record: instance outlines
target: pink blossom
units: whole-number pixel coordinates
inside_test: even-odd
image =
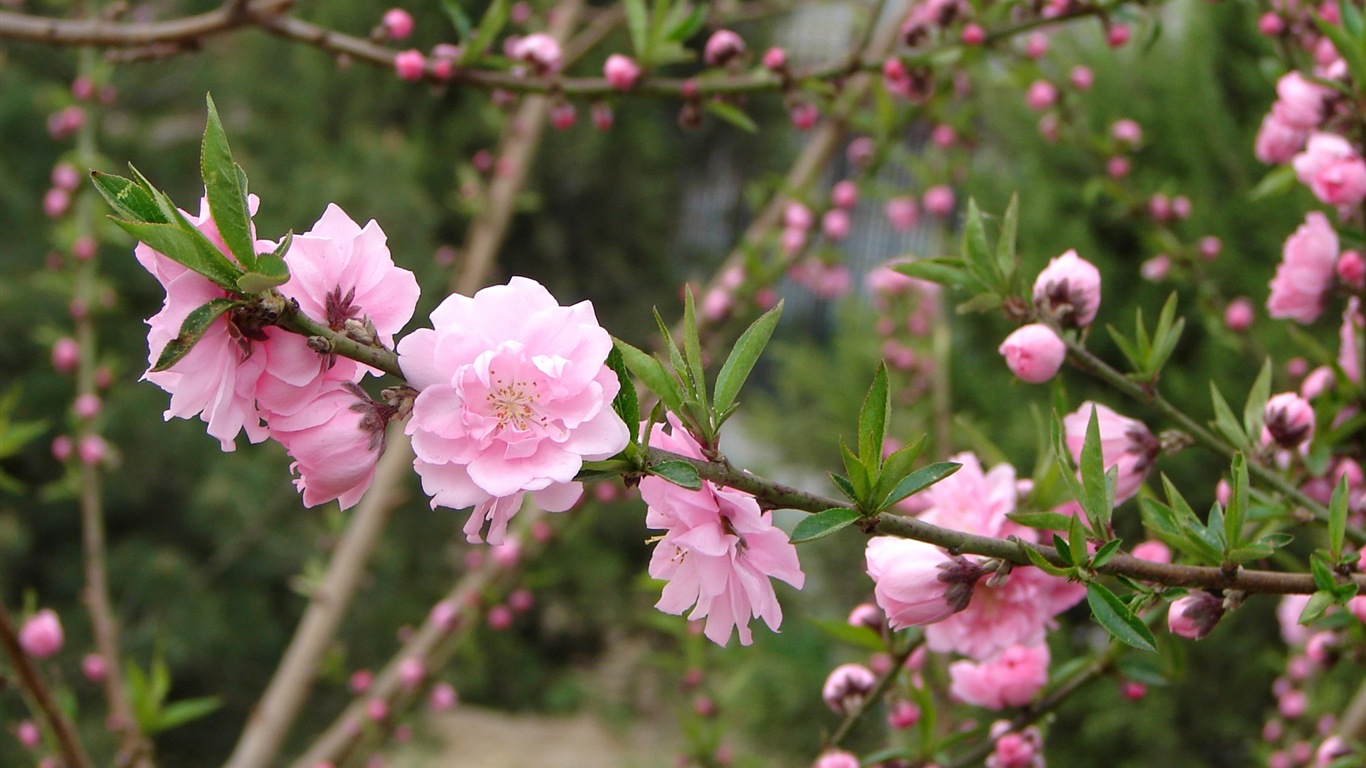
[[[705,63],[711,66],[722,66],[744,53],[746,49],[744,41],[738,34],[726,29],[722,29],[713,33],[705,45],[703,56]]]
[[[50,218],[57,218],[64,214],[68,209],[70,202],[70,194],[67,190],[55,187],[47,190],[43,198],[43,207],[44,215]]]
[[[787,68],[787,56],[784,49],[780,47],[771,47],[765,51],[762,59],[762,63],[765,68],[776,73],[781,73]]]
[[[634,87],[641,74],[641,67],[631,58],[621,54],[612,54],[607,59],[604,65],[604,77],[613,88],[620,91],[627,91]]]
[[[867,570],[875,585],[876,604],[885,612],[892,630],[941,622],[965,608],[972,597],[974,586],[984,573],[981,567],[962,557],[951,557],[939,548],[927,543],[896,537],[881,536],[870,539],[865,550]]]
[[[399,363],[410,385],[419,390],[406,431],[413,436],[416,468],[433,507],[476,507],[464,529],[469,541],[479,541],[484,520],[491,521],[487,536],[489,543],[502,543],[507,524],[527,491],[547,511],[565,511],[577,500],[583,488],[574,479],[584,460],[606,459],[625,448],[629,430],[610,405],[620,386],[615,373],[604,365],[613,343],[587,301],[563,308],[539,282],[516,276],[506,285],[487,287],[471,297],[451,295],[430,315],[435,328],[415,330],[398,343]]]
[[[1278,80],[1276,88],[1278,99],[1273,105],[1271,114],[1283,125],[1304,130],[1311,130],[1317,127],[1324,117],[1326,104],[1333,92],[1327,87],[1309,81],[1298,72],[1292,71],[1283,76]]]
[[[1023,326],[1011,333],[998,348],[998,352],[1004,356],[1012,372],[1023,381],[1031,383],[1040,383],[1050,380],[1058,371],[1066,355],[1066,346],[1054,331],[1046,325],[1036,323]]]
[[[421,51],[414,49],[409,49],[395,54],[394,65],[396,74],[402,80],[415,82],[421,80],[425,73],[426,59]]]
[[[1033,297],[1036,308],[1041,312],[1055,319],[1065,327],[1083,327],[1089,325],[1097,314],[1101,297],[1101,279],[1099,271],[1094,265],[1078,256],[1075,250],[1068,250],[1063,254],[1050,260],[1048,266],[1038,274],[1033,287]]]
[[[951,681],[950,693],[957,699],[971,705],[994,710],[1025,705],[1047,684],[1050,656],[1048,647],[1044,642],[1029,646],[1017,645],[1009,647],[994,659],[980,663],[967,660],[956,661],[949,666]]]
[[[1366,198],[1366,162],[1349,142],[1337,135],[1317,132],[1311,135],[1303,152],[1295,156],[1292,162],[1298,179],[1310,188],[1314,195],[1324,203],[1342,208],[1355,208]]]
[[[1306,216],[1305,222],[1286,240],[1282,259],[1271,282],[1267,307],[1271,317],[1292,319],[1303,324],[1311,323],[1323,312],[1326,295],[1333,285],[1339,245],[1337,235],[1324,213],[1312,212]]]
[[[1312,439],[1315,423],[1313,408],[1308,401],[1295,392],[1286,392],[1272,396],[1267,402],[1264,409],[1264,442],[1268,443],[1273,441],[1282,448],[1292,449]]]
[[[95,418],[102,411],[102,404],[100,398],[96,395],[87,393],[77,397],[73,404],[73,413],[80,419],[88,421]]]
[[[1140,125],[1135,121],[1127,118],[1116,121],[1111,128],[1111,135],[1119,142],[1133,146],[1138,145],[1142,139],[1142,130]]]
[[[1288,720],[1295,720],[1306,715],[1308,708],[1308,697],[1302,690],[1291,689],[1280,695],[1277,701],[1277,708],[1282,717]]]
[[[938,147],[942,149],[947,149],[953,146],[957,142],[958,136],[954,128],[950,125],[941,123],[934,126],[931,132],[931,141]]]
[[[1258,30],[1263,36],[1272,37],[1279,35],[1285,30],[1285,23],[1281,16],[1273,11],[1269,11],[1258,17]]]
[[[31,720],[22,720],[16,728],[16,738],[25,749],[33,750],[37,749],[41,744],[41,732],[38,726]]]
[[[1288,163],[1304,148],[1309,132],[1305,129],[1289,125],[1283,122],[1272,112],[1264,117],[1255,140],[1254,153],[1258,160],[1269,165]]]
[[[81,437],[76,447],[77,456],[82,463],[88,466],[97,466],[103,463],[108,454],[109,448],[107,442],[99,435],[92,434]]]
[[[1056,87],[1050,82],[1043,80],[1036,80],[1028,87],[1025,97],[1025,102],[1028,107],[1036,111],[1041,111],[1047,109],[1056,103],[1058,94]]]
[[[847,619],[848,623],[852,626],[862,626],[880,632],[886,621],[884,614],[878,606],[870,603],[861,603],[852,610]]]
[[[814,217],[809,208],[797,201],[789,201],[784,208],[783,218],[785,229],[809,230],[814,222]]]
[[[987,757],[985,763],[986,768],[1045,768],[1042,749],[1042,739],[1037,728],[1029,727],[1019,732],[1011,732],[1009,722],[1002,720],[992,725],[990,734],[994,741],[992,754]]]
[[[1069,74],[1069,79],[1073,86],[1081,91],[1087,91],[1094,85],[1094,76],[1092,72],[1089,68],[1082,65],[1078,65],[1073,67]]]
[[[292,415],[267,415],[270,436],[282,444],[294,460],[290,469],[299,475],[293,482],[303,495],[304,506],[311,507],[337,499],[344,510],[358,502],[373,480],[376,462],[383,451],[385,427],[396,410],[391,406],[372,400],[352,382],[329,382],[328,386],[313,399]]]
[[[1017,568],[999,585],[979,584],[966,608],[942,621],[925,628],[926,644],[932,652],[943,653],[954,652],[979,661],[994,658],[1013,645],[1033,645],[1043,642],[1046,631],[1053,625],[1053,617],[1079,602],[1085,595],[1085,587],[1049,575],[1034,568]],[[1021,531],[1029,530],[1014,526]]]
[[[875,300],[884,302],[892,297],[909,293],[914,287],[915,279],[892,268],[896,262],[889,262],[871,269],[865,279],[865,287],[873,295]]]
[[[1093,407],[1098,421],[1103,463],[1107,472],[1113,467],[1118,467],[1115,495],[1115,504],[1121,503],[1136,494],[1160,449],[1159,442],[1142,422],[1122,416],[1105,406],[1087,401],[1080,408],[1063,419],[1067,445],[1075,461],[1079,461]]]
[[[1360,309],[1360,297],[1353,296],[1348,301],[1342,317],[1342,323],[1339,330],[1339,348],[1338,363],[1344,374],[1351,381],[1356,382],[1360,381],[1361,362],[1359,356],[1358,345],[1360,341],[1363,324],[1363,316]]]
[[[55,165],[52,170],[50,176],[51,183],[54,187],[68,191],[74,191],[82,183],[82,173],[70,163],[63,162]]]
[[[453,687],[448,683],[443,682],[433,686],[429,699],[429,707],[434,711],[440,712],[448,710],[454,707],[458,700],[458,697]]]
[[[840,715],[858,709],[877,683],[876,677],[872,671],[860,664],[842,664],[831,671],[824,684],[822,691],[822,698],[830,709]]]
[[[1302,595],[1296,594],[1283,597],[1277,608],[1277,617],[1282,638],[1288,646],[1302,646],[1308,641],[1311,631],[1308,627],[1299,624],[1299,617],[1310,599],[1310,595]]]
[[[572,103],[565,101],[560,101],[553,105],[550,116],[550,122],[555,129],[561,131],[567,130],[575,124],[577,119],[577,113],[576,109]]]
[[[1131,552],[1134,557],[1157,563],[1168,564],[1172,562],[1173,556],[1169,547],[1163,542],[1156,540],[1147,540],[1135,546]]]
[[[562,62],[562,52],[559,42],[547,33],[532,33],[513,42],[509,50],[509,57],[531,65],[537,73],[542,75],[555,73],[560,69]]]
[[[1203,259],[1207,261],[1213,261],[1217,259],[1222,250],[1222,243],[1221,239],[1215,236],[1203,236],[1198,242],[1197,249]]]
[[[107,663],[102,655],[95,653],[91,653],[86,655],[82,660],[82,672],[86,679],[93,683],[101,683],[106,679],[108,671],[108,667]]]
[[[1195,591],[1172,602],[1168,611],[1168,628],[1172,634],[1188,639],[1197,640],[1202,639],[1210,633],[1222,618],[1224,611],[1223,600],[1205,591]]]
[[[1157,282],[1165,278],[1169,272],[1171,267],[1170,257],[1165,254],[1158,254],[1144,262],[1140,267],[1140,273],[1143,278],[1151,282]]]
[[[851,753],[842,750],[832,749],[822,753],[812,765],[812,768],[860,768],[859,759]]]
[[[55,655],[62,649],[64,642],[64,634],[61,622],[56,612],[51,609],[41,609],[27,619],[20,628],[19,641],[25,653],[34,658],[40,660],[49,658]]]
[[[80,360],[80,347],[73,337],[62,337],[54,344],[51,355],[52,367],[60,373],[69,374],[75,370]]]
[[[1231,331],[1238,333],[1247,331],[1251,326],[1255,317],[1255,309],[1250,299],[1246,297],[1238,297],[1229,302],[1224,313],[1224,324]]]
[[[831,193],[831,201],[836,207],[847,210],[852,208],[856,205],[858,198],[858,188],[855,182],[851,180],[845,179],[835,184]]]
[[[848,236],[851,226],[849,214],[846,210],[839,208],[833,208],[825,213],[822,217],[822,231],[827,238],[833,241],[842,241]]]
[[[402,660],[399,665],[397,675],[401,685],[408,690],[415,689],[420,685],[426,674],[426,668],[421,659],[409,657]]]
[[[652,475],[641,480],[640,493],[647,505],[646,527],[665,530],[654,550],[649,569],[650,577],[668,581],[655,608],[677,616],[693,605],[689,620],[707,619],[704,634],[715,643],[725,646],[735,630],[743,646],[752,643],[749,621],[761,617],[771,630],[778,631],[783,615],[770,579],[776,578],[800,589],[806,579],[799,565],[796,550],[782,530],[773,526],[771,512],[761,511],[756,500],[748,494],[704,482],[700,491],[690,491]],[[700,446],[670,413],[671,433],[658,424],[652,428],[650,446],[694,458],[702,458]]]
[[[1345,284],[1359,291],[1366,289],[1366,262],[1358,250],[1347,250],[1342,253],[1337,262],[1335,269],[1338,278]]]
[[[388,37],[393,40],[405,39],[411,35],[414,29],[414,20],[410,13],[404,9],[395,7],[390,9],[384,13],[381,24]]]
[[[922,713],[917,705],[908,701],[897,701],[889,707],[887,715],[887,722],[890,727],[896,730],[905,730],[910,728],[920,721]]]
[[[923,199],[925,210],[934,216],[943,218],[952,213],[955,202],[954,190],[945,185],[936,185],[926,190]]]
[[[1355,750],[1340,736],[1333,735],[1325,739],[1315,753],[1314,763],[1317,768],[1326,768],[1341,758],[1352,755]]]
[[[885,205],[884,210],[886,217],[893,228],[900,232],[908,232],[917,226],[919,219],[919,205],[915,198],[910,196],[900,196],[889,199]]]

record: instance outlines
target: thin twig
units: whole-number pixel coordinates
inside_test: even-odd
[[[56,738],[63,757],[71,768],[95,768],[75,732],[73,725],[61,710],[48,686],[20,644],[15,627],[5,606],[0,602],[0,642],[9,658],[23,688],[33,697]]]
[[[851,732],[853,728],[872,708],[890,688],[896,679],[904,670],[906,661],[923,642],[925,636],[921,634],[908,643],[904,649],[892,656],[890,669],[879,678],[874,686],[854,710],[849,712],[827,741],[827,748],[838,747]]]
[[[162,22],[116,22],[98,18],[82,19],[58,19],[0,10],[0,38],[33,42],[57,46],[109,47],[146,46],[161,43],[184,43],[258,24],[288,10],[294,0],[256,0],[235,13],[232,4],[201,14]]]

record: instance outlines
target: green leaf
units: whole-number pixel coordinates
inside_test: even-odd
[[[1237,548],[1241,542],[1243,525],[1248,507],[1249,483],[1245,456],[1240,452],[1234,455],[1232,471],[1233,482],[1228,506],[1223,516],[1225,549]]]
[[[911,443],[896,450],[885,460],[872,496],[875,499],[883,499],[884,506],[895,502],[887,501],[896,485],[912,472],[912,468],[923,447],[926,437],[923,435]]]
[[[648,28],[648,10],[645,4],[645,0],[625,0],[624,4],[630,38],[638,60],[644,66],[651,64]]]
[[[711,113],[724,121],[749,133],[758,133],[758,125],[740,108],[727,102],[710,100],[704,103],[705,110]]]
[[[986,235],[981,213],[974,199],[969,198],[962,244],[963,260],[972,274],[985,286],[994,292],[999,292],[1002,282],[999,268],[993,257]]]
[[[1112,510],[1112,506],[1109,500],[1112,496],[1108,491],[1098,421],[1098,410],[1093,406],[1088,422],[1081,454],[1080,470],[1084,498],[1078,500],[1082,505],[1093,527],[1098,534],[1108,529]]]
[[[878,366],[872,383],[860,411],[858,423],[858,441],[859,457],[870,476],[874,476],[881,467],[883,443],[890,416],[890,389],[885,363]]]
[[[473,38],[467,45],[462,58],[462,63],[471,63],[482,57],[496,38],[508,20],[511,0],[493,0],[483,15]]]
[[[793,544],[816,540],[832,534],[859,521],[862,517],[861,513],[855,509],[836,507],[807,517],[801,520],[794,529],[790,539]]]
[[[152,370],[154,372],[164,371],[173,366],[188,354],[214,320],[232,308],[240,306],[240,302],[224,299],[215,299],[193,310],[183,322],[178,336],[166,345]]]
[[[168,223],[152,195],[135,181],[111,174],[95,171],[91,175],[91,180],[96,189],[121,218],[131,221],[146,223]]]
[[[201,171],[211,214],[226,247],[248,273],[257,271],[255,245],[250,215],[245,175],[233,161],[229,145],[212,97],[207,95],[207,121],[201,148]]]
[[[1364,39],[1363,29],[1366,25],[1363,21],[1362,12],[1352,0],[1340,0],[1338,6],[1343,28],[1353,37],[1360,41]]]
[[[842,620],[828,620],[810,619],[812,625],[834,638],[860,648],[872,651],[885,651],[886,647],[880,635],[869,627],[860,625],[852,625]]]
[[[1063,561],[1070,565],[1076,565],[1076,561],[1073,556],[1073,552],[1069,541],[1060,535],[1055,534],[1051,537],[1053,546]],[[1069,528],[1077,522],[1073,517],[1069,524]]]
[[[836,473],[830,473],[829,475],[833,483],[840,492],[853,503],[858,504],[860,500],[857,492],[849,479]]]
[[[842,439],[840,445],[842,458],[849,480],[857,495],[856,502],[861,508],[865,506],[864,502],[868,500],[872,489],[872,482],[867,468],[860,459],[849,449]]]
[[[237,286],[240,291],[246,294],[256,294],[287,283],[290,277],[286,262],[280,256],[270,253],[260,255],[257,259],[254,270],[249,271],[238,279]]]
[[[1022,512],[1008,513],[1006,517],[1017,524],[1036,529],[1057,531],[1069,529],[1073,517],[1055,512],[1047,511],[1032,511],[1030,512]]]
[[[884,509],[948,477],[957,471],[962,465],[950,462],[939,462],[919,469],[902,479],[883,500],[880,506]]]
[[[707,400],[707,389],[700,342],[697,326],[694,298],[690,286],[685,293],[684,321],[683,334],[685,362],[687,367],[687,376],[690,381],[693,395],[699,403],[705,404]]]
[[[1094,617],[1113,637],[1133,647],[1150,652],[1156,652],[1156,641],[1148,627],[1129,608],[1123,601],[1106,587],[1096,582],[1087,583],[1087,601]]]
[[[702,29],[707,17],[707,5],[697,5],[688,10],[685,16],[671,24],[667,29],[666,40],[670,42],[682,43],[690,39]],[[686,4],[680,3],[671,10],[687,9]]]
[[[1061,568],[1052,564],[1040,553],[1033,546],[1024,546],[1023,549],[1026,555],[1033,565],[1048,574],[1057,577],[1063,577],[1068,575],[1069,570],[1065,568]]]
[[[113,223],[154,250],[231,291],[237,292],[237,279],[243,273],[231,262],[201,233],[185,222],[183,227],[180,223],[148,223],[112,218]]]
[[[613,401],[613,409],[627,426],[631,443],[638,443],[638,432],[640,428],[641,418],[637,396],[634,383],[631,379],[620,348],[615,345],[606,358],[606,365],[617,374],[619,390]]]
[[[1118,550],[1121,544],[1121,540],[1117,539],[1113,539],[1098,548],[1097,552],[1091,557],[1091,568],[1100,568],[1111,559]]]
[[[670,460],[651,465],[648,469],[649,473],[688,490],[697,491],[702,489],[702,481],[695,466],[688,462],[676,460]]]
[[[1274,168],[1266,174],[1248,194],[1249,201],[1255,202],[1270,197],[1284,194],[1297,187],[1297,176],[1292,165],[1286,164]]]
[[[755,320],[741,335],[719,371],[716,379],[713,406],[718,413],[724,412],[732,405],[770,339],[781,315],[783,304],[779,304]]]
[[[1017,269],[1016,245],[1018,224],[1018,210],[1019,204],[1018,193],[1013,193],[1010,201],[1002,220],[1000,236],[997,241],[996,252],[996,260],[999,270],[1004,277],[1006,283],[1011,282],[1011,278],[1015,276]]]
[[[652,392],[656,395],[668,410],[675,413],[681,412],[683,394],[676,378],[669,373],[657,359],[621,340],[616,338],[615,347],[621,354],[626,368]]]
[[[953,287],[964,287],[972,282],[960,259],[933,258],[929,259],[922,258],[894,265],[893,270],[911,277]]]
[[[462,42],[467,41],[471,38],[473,31],[473,24],[466,13],[457,0],[442,0],[442,8],[453,24],[457,33],[457,39]]]
[[[1330,549],[1334,561],[1340,560],[1344,541],[1348,508],[1348,500],[1349,488],[1346,474],[1344,474],[1332,494],[1329,506],[1329,522],[1328,520]]]
[[[1214,382],[1210,381],[1211,398],[1215,413],[1215,426],[1235,448],[1244,448],[1248,446],[1247,438],[1232,410]]]
[[[1265,406],[1270,396],[1272,372],[1271,359],[1266,358],[1259,374],[1250,391],[1245,406],[1243,416],[1243,424],[1246,435],[1252,436],[1260,435],[1263,427]]]
[[[1156,379],[1166,362],[1175,350],[1184,331],[1185,319],[1176,317],[1177,304],[1177,294],[1173,292],[1164,304],[1160,314],[1158,323],[1153,335],[1150,349],[1147,356],[1146,371],[1151,378]]]
[[[1336,603],[1336,598],[1333,592],[1321,590],[1314,593],[1304,607],[1298,619],[1298,623],[1302,625],[1309,625],[1322,616],[1329,607]]]
[[[163,732],[202,718],[219,709],[223,705],[218,697],[205,697],[174,702],[166,706],[157,713],[147,727],[147,733],[152,734]]]

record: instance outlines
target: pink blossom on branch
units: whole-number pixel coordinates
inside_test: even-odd
[[[1093,407],[1097,416],[1103,464],[1107,472],[1113,467],[1118,467],[1115,495],[1115,504],[1121,503],[1136,494],[1160,450],[1160,444],[1144,423],[1120,415],[1106,406],[1087,401],[1076,411],[1064,417],[1063,422],[1067,446],[1074,460],[1079,462]]]
[[[1046,642],[1033,645],[1016,645],[1006,649],[996,658],[983,662],[961,660],[950,664],[951,694],[957,699],[971,705],[996,710],[1008,707],[1024,706],[1047,684],[1050,655]]]
[[[433,328],[416,330],[398,343],[399,363],[410,385],[420,390],[405,431],[414,438],[415,466],[433,507],[475,508],[464,530],[469,541],[480,541],[484,520],[490,521],[487,541],[501,544],[509,521],[527,493],[546,511],[565,511],[578,499],[583,487],[573,480],[585,460],[605,459],[624,449],[629,430],[610,405],[620,386],[616,374],[604,365],[613,340],[598,323],[589,301],[563,308],[543,286],[528,278],[514,277],[508,284],[488,287],[469,297],[457,294],[447,298],[431,313]]]
[[[1339,247],[1338,236],[1325,215],[1318,212],[1310,212],[1305,221],[1285,242],[1282,259],[1271,282],[1267,306],[1270,316],[1276,318],[1291,319],[1303,324],[1311,323],[1322,313],[1326,296],[1333,284]]]
[[[330,386],[297,412],[287,416],[268,416],[270,436],[282,444],[294,460],[291,469],[300,475],[294,482],[303,495],[304,507],[311,507],[338,499],[343,510],[358,502],[373,480],[376,463],[383,450],[385,428],[395,408],[372,400],[352,382],[330,382]]]
[[[879,536],[869,540],[865,551],[867,571],[874,582],[876,604],[886,613],[889,625],[894,630],[940,622],[965,608],[971,600],[975,585],[986,572],[980,566],[961,556],[953,557],[931,544],[897,537]]]
[[[1307,186],[1320,201],[1344,210],[1355,208],[1366,198],[1366,162],[1347,140],[1334,134],[1314,133],[1310,137],[1304,151],[1293,158],[1293,165],[1298,179]]]
[[[665,530],[653,553],[649,569],[650,577],[668,581],[655,608],[679,616],[691,606],[690,620],[707,619],[703,634],[723,647],[735,631],[744,646],[752,643],[749,621],[761,617],[771,630],[778,631],[783,615],[770,579],[779,579],[800,590],[805,581],[795,549],[784,532],[772,525],[772,512],[762,511],[752,495],[704,482],[701,490],[691,491],[654,476],[642,478],[639,491],[647,506],[646,527]],[[651,431],[650,446],[694,458],[703,458],[699,445],[670,413],[671,433],[657,423]]]
[[[1046,268],[1039,273],[1033,287],[1033,297],[1036,308],[1041,312],[1055,319],[1065,327],[1085,327],[1095,319],[1101,299],[1101,275],[1094,265],[1078,256],[1075,250],[1069,250],[1050,261]]]
[[[1052,379],[1057,373],[1066,355],[1066,346],[1054,331],[1046,325],[1035,323],[1020,328],[1010,334],[998,348],[998,352],[1005,357],[1008,366],[1017,377],[1028,383],[1041,383]]]

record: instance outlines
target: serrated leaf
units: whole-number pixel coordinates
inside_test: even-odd
[[[227,299],[215,299],[195,309],[186,317],[176,338],[167,343],[151,371],[157,372],[166,370],[174,365],[193,349],[213,321],[240,303]]]
[[[705,404],[707,400],[707,387],[697,324],[694,298],[690,286],[685,292],[685,300],[683,326],[684,356],[694,398],[700,403]]]
[[[859,458],[871,477],[880,469],[883,443],[890,416],[890,388],[885,363],[880,363],[876,371],[872,383],[859,413],[858,428],[858,442]]]
[[[1118,539],[1114,539],[1100,546],[1091,558],[1091,568],[1099,568],[1106,564],[1114,555],[1118,551],[1122,541]]]
[[[962,253],[963,261],[976,279],[993,292],[999,292],[1002,283],[999,269],[993,257],[987,238],[981,212],[974,199],[969,198],[962,243]]]
[[[716,411],[723,412],[732,405],[770,339],[781,316],[783,303],[779,302],[777,306],[762,315],[751,324],[739,338],[719,371],[716,379],[713,406]]]
[[[880,505],[884,509],[910,496],[923,490],[955,473],[962,465],[950,462],[939,462],[919,469],[900,480]]]
[[[859,503],[859,496],[853,485],[849,479],[836,473],[830,473],[829,475],[833,483],[840,492],[843,495],[855,504]]]
[[[888,499],[896,485],[903,479],[912,472],[913,465],[923,448],[926,436],[922,435],[917,440],[894,451],[884,462],[878,482],[873,494],[874,498]],[[884,501],[885,506],[896,502]]]
[[[1108,333],[1128,361],[1132,369],[1140,372],[1144,370],[1144,355],[1134,344],[1112,325],[1107,324],[1106,328]]]
[[[1224,515],[1224,539],[1227,550],[1237,548],[1241,542],[1242,530],[1248,506],[1249,483],[1245,456],[1240,452],[1235,454],[1232,464],[1232,472],[1233,482],[1228,506]]]
[[[1341,557],[1346,528],[1346,521],[1348,513],[1348,503],[1349,487],[1346,473],[1344,473],[1336,486],[1330,499],[1328,524],[1330,549],[1333,558],[1336,562]]]
[[[866,650],[875,651],[885,651],[886,647],[879,633],[866,626],[858,625],[852,625],[844,621],[834,620],[809,619],[812,625],[836,639]]]
[[[1313,593],[1302,610],[1297,622],[1302,625],[1309,625],[1322,616],[1326,610],[1337,601],[1333,592],[1321,590]]]
[[[713,100],[709,100],[704,103],[704,109],[724,121],[749,133],[758,133],[758,125],[743,110],[730,103]]]
[[[233,161],[229,145],[212,97],[207,95],[207,120],[201,147],[201,172],[209,207],[215,224],[226,247],[247,272],[261,271],[264,276],[271,272],[258,269],[245,180],[245,176]]]
[[[1033,565],[1051,576],[1059,577],[1063,577],[1069,574],[1068,569],[1058,567],[1049,562],[1044,556],[1032,547],[1026,546],[1022,548]]]
[[[1070,526],[1072,520],[1071,516],[1049,511],[1033,511],[1031,512],[1021,512],[1009,513],[1005,516],[1010,520],[1020,525],[1031,528],[1054,531],[1067,530]]]
[[[614,345],[606,359],[606,365],[616,373],[619,384],[619,390],[612,403],[614,410],[627,426],[631,443],[638,443],[638,433],[641,421],[639,406],[634,384],[631,379],[620,348]]]
[[[862,516],[858,510],[854,509],[836,507],[807,517],[801,520],[794,529],[790,539],[793,544],[816,540],[832,534],[860,520]]]
[[[1215,413],[1214,427],[1237,448],[1247,447],[1247,437],[1242,431],[1242,427],[1234,415],[1232,410],[1214,382],[1210,381],[1211,398]]]
[[[239,290],[246,294],[256,294],[287,283],[290,277],[287,264],[281,257],[271,253],[260,255],[257,259],[255,269],[238,278],[237,285]]]
[[[1088,419],[1080,460],[1081,484],[1085,496],[1079,500],[1097,533],[1107,529],[1111,510],[1107,507],[1106,472],[1104,464],[1098,420],[1098,409],[1093,406]]]
[[[152,195],[137,182],[116,175],[95,171],[90,174],[92,183],[101,195],[115,211],[118,216],[126,220],[147,223],[168,223]]]
[[[660,477],[677,486],[693,491],[699,491],[702,487],[702,481],[695,466],[687,462],[675,460],[670,460],[651,465],[648,469],[649,474]]]
[[[867,469],[860,459],[841,441],[840,445],[841,453],[848,479],[856,494],[855,500],[861,507],[868,498],[872,489],[871,479]]]
[[[168,258],[207,278],[221,287],[237,292],[238,288],[236,283],[242,272],[201,234],[187,223],[183,226],[178,223],[145,223],[110,217],[114,223],[132,236]]]
[[[655,394],[669,411],[676,413],[682,410],[682,392],[678,382],[657,359],[621,340],[616,338],[615,346],[622,356],[623,362],[627,369],[651,391]]]
[[[1087,583],[1087,601],[1094,617],[1113,637],[1126,644],[1144,651],[1156,652],[1156,641],[1148,627],[1133,613],[1123,601],[1106,587],[1096,582]]]
[[[1062,560],[1070,565],[1076,564],[1070,543],[1062,536],[1055,533],[1052,537],[1052,543],[1054,548],[1058,553]],[[1075,523],[1075,517],[1069,521],[1069,527]]]

